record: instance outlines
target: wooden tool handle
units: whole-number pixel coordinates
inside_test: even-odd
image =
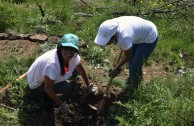
[[[12,84],[10,83],[8,84],[4,87],[1,89],[0,90],[0,94],[1,94],[7,90],[8,88],[12,86]],[[17,81],[18,81],[24,78],[25,76],[26,78],[27,72],[19,76],[16,80]]]
[[[11,84],[10,83],[8,84],[4,87],[1,89],[0,90],[0,94],[1,94],[10,87],[11,87]]]
[[[116,65],[118,64],[121,58],[123,51],[124,50],[121,50],[117,60]]]
[[[24,78],[25,76],[26,78],[27,72],[19,76],[16,80],[17,81],[18,81]]]
[[[110,78],[105,91],[105,95],[107,95],[111,84],[113,79],[112,77]]]
[[[105,101],[105,95],[107,95],[111,84],[113,79],[112,76],[109,80],[109,81],[105,90],[105,92],[99,106],[99,109],[102,109],[103,105]]]

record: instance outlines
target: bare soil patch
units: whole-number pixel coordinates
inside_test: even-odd
[[[17,57],[25,57],[35,53],[36,52],[37,52],[39,46],[38,43],[32,42],[28,40],[0,40],[0,58],[4,58],[12,56]]]

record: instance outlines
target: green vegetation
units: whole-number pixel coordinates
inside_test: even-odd
[[[116,116],[122,123],[121,125],[138,126],[150,125],[169,126],[175,125],[176,126],[191,126],[191,122],[194,118],[193,116],[194,110],[194,106],[193,101],[194,95],[192,87],[193,85],[193,79],[191,78],[184,77],[180,77],[180,80],[176,82],[170,79],[154,79],[147,83],[143,86],[134,94],[133,99],[133,100],[125,104],[119,103],[121,107],[117,110],[118,112]]]
[[[146,0],[138,1],[133,4],[128,0],[116,0],[112,1],[108,0],[100,0],[96,1],[90,0],[83,0],[86,2],[69,0],[44,0],[46,1],[38,0],[34,1],[30,0],[0,0],[0,32],[9,32],[10,30],[14,30],[19,33],[43,33],[49,35],[57,35],[71,32],[76,34],[84,41],[88,44],[88,48],[80,51],[80,54],[88,64],[106,66],[110,67],[111,64],[107,64],[103,59],[109,59],[111,62],[117,56],[113,54],[113,58],[109,57],[110,52],[118,49],[109,47],[103,48],[96,46],[93,41],[101,22],[107,19],[123,15],[138,15],[152,21],[157,25],[159,33],[159,41],[157,47],[148,62],[150,63],[155,62],[162,64],[165,68],[166,72],[172,72],[177,73],[177,70],[182,67],[191,68],[191,71],[186,74],[176,81],[170,76],[166,78],[154,78],[148,82],[143,82],[142,86],[134,95],[132,100],[126,103],[117,103],[121,106],[116,111],[115,117],[120,121],[121,125],[142,126],[191,126],[191,121],[194,121],[194,72],[192,68],[194,68],[194,24],[193,20],[194,14],[194,7],[193,2],[187,1],[186,3],[177,1],[177,5],[174,1],[169,2],[153,0]],[[16,109],[17,110],[10,110],[4,107],[0,107],[0,124],[6,125],[10,124],[20,125],[20,120],[18,118],[19,109],[30,108],[30,109],[38,107],[36,106],[25,106],[23,97],[27,92],[25,88],[27,84],[25,79],[18,82],[14,81],[18,76],[26,72],[36,56],[35,54],[28,57],[19,58],[11,54],[4,58],[0,59],[0,88],[6,86],[6,84],[11,83],[12,87],[7,91],[5,95],[0,95],[0,103],[1,103]],[[42,48],[40,54],[55,46],[46,43],[40,47]],[[124,87],[124,81],[114,80],[115,85]]]

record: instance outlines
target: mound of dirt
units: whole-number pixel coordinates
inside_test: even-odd
[[[57,111],[55,114],[55,121],[56,125],[62,125],[66,126],[75,125],[85,125],[87,126],[102,125],[106,124],[106,117],[110,114],[108,109],[114,105],[113,103],[117,98],[117,97],[120,93],[121,90],[118,88],[112,85],[110,88],[108,95],[103,103],[102,109],[99,108],[103,97],[104,92],[106,88],[106,85],[102,86],[103,85],[97,85],[99,89],[99,93],[96,95],[89,94],[87,93],[87,89],[83,86],[81,86],[85,84],[80,83],[80,81],[71,81],[71,84],[73,88],[72,94],[67,95],[69,96],[60,97],[68,103],[70,107],[71,113],[64,115],[60,115]],[[98,109],[100,109],[98,111],[91,108],[90,105],[94,106]]]

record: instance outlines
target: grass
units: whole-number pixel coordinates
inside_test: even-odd
[[[36,3],[30,0],[22,0],[19,4],[15,1],[10,1],[2,0],[0,3],[0,25],[1,23],[0,30],[4,32],[14,30],[20,33],[43,33],[48,35],[69,33],[69,32],[77,34],[80,38],[88,44],[88,48],[81,50],[80,54],[87,64],[97,67],[110,68],[118,55],[114,53],[117,49],[111,46],[104,48],[99,47],[93,42],[99,26],[104,20],[123,15],[134,15],[138,13],[148,12],[152,9],[163,7],[166,3],[162,0],[158,5],[158,1],[138,1],[136,6],[132,7],[130,3],[125,1],[125,0],[110,2],[106,0],[97,1],[87,1],[86,4],[70,0],[65,2],[62,0],[58,0],[54,2],[49,0],[43,1],[38,1],[45,13],[45,17],[42,17]],[[175,81],[170,76],[166,78],[154,78],[148,82],[144,82],[134,95],[133,98],[126,103],[119,103],[115,117],[120,121],[121,125],[142,126],[157,126],[155,125],[164,126],[182,126],[191,125],[191,121],[194,121],[194,111],[193,98],[194,100],[193,85],[194,83],[193,72],[180,77],[179,81]],[[171,67],[174,73],[181,67],[192,68],[194,67],[194,59],[193,28],[194,24],[190,18],[186,18],[178,17],[181,12],[177,11],[168,15],[162,15],[158,14],[154,15],[141,16],[154,22],[158,28],[159,34],[159,41],[157,46],[149,60],[149,63],[158,62],[167,67]],[[36,55],[23,58],[18,58],[12,54],[17,51],[17,47],[15,45],[7,56],[7,58],[0,59],[0,88],[4,87],[7,83],[12,83],[12,87],[7,91],[5,95],[0,96],[0,102],[16,109],[16,111],[13,111],[7,108],[0,106],[0,124],[11,125],[9,124],[21,125],[25,118],[25,111],[33,109],[37,109],[42,107],[36,104],[26,104],[26,100],[28,102],[24,96],[28,93],[25,88],[27,84],[25,80],[17,82],[14,81],[19,75],[27,71],[27,70],[36,57]],[[42,47],[40,54],[56,46],[46,43],[40,46]],[[124,80],[118,80],[116,79],[112,82],[117,86],[124,87]],[[92,14],[95,16],[87,17],[74,15],[79,12],[82,12],[88,14]],[[88,70],[93,80],[98,79],[102,80],[105,78],[100,78],[95,76],[89,68]],[[188,12],[193,12],[193,7],[187,8]],[[46,113],[42,113],[43,118],[46,117]],[[170,5],[173,9],[177,9],[172,5]],[[109,54],[115,54],[111,58]],[[179,56],[183,53],[183,57]],[[169,4],[167,9],[170,9]],[[193,13],[189,15],[192,17]],[[177,17],[174,19],[171,17]]]
[[[193,85],[193,80],[194,78],[183,78],[181,77],[179,81],[175,82],[169,78],[167,79],[154,79],[151,81],[147,83],[138,90],[135,93],[132,99],[128,101],[129,102],[124,104],[120,103],[120,108],[119,106],[117,111],[116,118],[121,121],[121,125],[134,126],[154,125],[167,126],[177,125],[184,126],[191,126],[191,121],[193,121],[194,120],[193,113],[194,115],[194,110],[193,99],[194,95],[192,87]]]

